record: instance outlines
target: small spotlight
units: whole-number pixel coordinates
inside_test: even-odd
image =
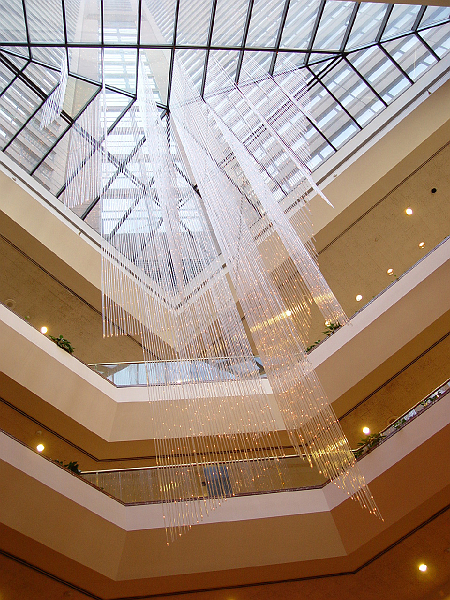
[[[362,428],[364,429],[362,430],[365,435],[369,435],[370,434],[370,430],[369,427],[366,426]]]
[[[326,327],[329,327],[331,324],[331,320],[326,320],[324,323]]]
[[[388,276],[389,275],[393,275],[394,271],[393,268],[389,268],[387,271]]]
[[[423,563],[418,566],[420,567],[418,567],[421,572],[425,572],[427,569],[427,565]]]
[[[40,328],[40,330],[42,334],[46,334],[48,331],[48,327],[44,326]]]
[[[45,447],[42,443],[38,444],[36,448],[38,452],[42,452],[43,451]]]
[[[421,248],[424,248],[425,244],[425,242],[421,242],[417,245]]]
[[[434,194],[438,191],[437,190],[436,188],[432,188],[431,191],[432,194]]]
[[[408,215],[412,215],[413,213],[413,212],[412,208],[408,207],[405,211],[406,214]]]
[[[356,296],[356,301],[358,302],[362,300],[363,298],[363,296],[359,294]]]
[[[285,313],[285,315],[289,317],[290,316],[292,315],[292,311],[291,310],[287,310]]]

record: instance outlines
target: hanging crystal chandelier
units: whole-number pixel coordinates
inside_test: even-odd
[[[375,514],[380,515],[324,391],[305,353],[313,303],[326,319],[345,325],[347,318],[319,270],[312,240],[306,199],[301,204],[295,230],[279,202],[292,190],[305,199],[311,189],[327,200],[314,183],[307,165],[310,156],[304,136],[308,111],[307,89],[298,70],[287,64],[275,77],[265,74],[253,60],[245,63],[239,85],[232,81],[218,63],[211,59],[203,99],[194,87],[183,64],[175,58],[170,111],[161,119],[148,74],[149,66],[142,55],[139,67],[137,101],[130,109],[122,133],[136,149],[128,167],[136,178],[127,180],[126,198],[103,193],[102,184],[108,177],[109,156],[106,129],[105,89],[100,92],[72,129],[64,201],[72,208],[99,194],[101,203],[103,323],[105,336],[125,334],[140,336],[149,377],[153,360],[173,360],[174,382],[162,387],[148,384],[148,396],[154,410],[158,474],[168,541],[176,538],[224,500],[260,478],[270,479],[275,488],[284,486],[284,449],[279,430],[286,431],[294,451]],[[259,377],[259,370],[237,306],[242,310],[271,385],[276,404],[270,402]],[[274,274],[270,267],[270,250],[284,257]],[[127,216],[122,222],[111,221],[112,209]],[[205,498],[201,488],[205,481],[212,492]],[[62,64],[60,89],[67,77]],[[289,285],[295,273],[297,286]],[[52,101],[52,110],[63,101]]]

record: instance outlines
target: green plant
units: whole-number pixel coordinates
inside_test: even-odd
[[[72,346],[70,342],[61,335],[58,337],[56,337],[49,335],[49,338],[54,342],[61,348],[70,354],[74,353],[74,349]]]
[[[379,445],[383,438],[384,440],[384,435],[381,433],[376,433],[368,435],[358,443],[358,447],[355,451],[354,449],[353,452],[356,458],[366,453],[370,450]]]
[[[70,461],[69,463],[65,464],[64,465],[63,461],[55,460],[56,463],[73,472],[76,474],[80,474],[79,465],[77,461]]]
[[[323,333],[327,338],[329,337],[342,326],[339,322],[329,322],[326,324],[326,328],[323,332]],[[322,340],[317,340],[307,347],[305,351],[308,353],[322,342]]]

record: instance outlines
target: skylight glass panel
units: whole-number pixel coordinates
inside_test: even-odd
[[[55,143],[62,134],[69,126],[67,122],[59,117],[52,123],[48,127],[41,130],[40,127],[42,113],[41,109],[31,120],[10,145],[7,150],[7,154],[20,163],[23,168],[29,172],[37,165]]]
[[[421,7],[418,5],[408,5],[396,4],[394,6],[383,34],[382,39],[411,31]]]
[[[320,78],[323,85],[327,88],[358,123],[361,127],[369,122],[378,112],[384,108],[384,105],[368,86],[362,78],[358,76],[348,63],[342,62],[330,70],[327,70]],[[320,76],[320,68],[311,66],[313,71]]]
[[[158,29],[158,33],[161,37],[163,42],[169,44],[173,42],[174,27],[175,21],[175,16],[176,0],[142,0],[142,10],[147,18],[150,14],[151,18],[155,20]]]
[[[62,7],[62,3],[51,0],[25,0],[27,21],[30,38],[33,42],[64,42],[64,33]]]
[[[136,44],[137,40],[137,3],[127,0],[109,0],[103,3],[103,25],[104,43],[109,44],[120,43],[124,44],[128,43],[132,44]]]
[[[423,44],[416,35],[412,35],[393,41],[382,44],[394,59],[409,76],[411,79],[416,80],[433,64],[437,61],[433,55],[428,51],[424,44]]]
[[[65,13],[68,41],[74,43],[78,42],[91,43],[99,42],[101,38],[101,4],[100,0],[84,0],[81,7],[79,0],[64,0]]]
[[[167,104],[168,85],[170,58],[170,50],[164,50],[154,49],[152,50],[145,50],[141,51],[141,55],[146,57],[148,68],[148,77],[154,96],[156,102],[160,104],[162,103]]]
[[[247,38],[247,45],[259,47],[274,47],[281,20],[284,4],[284,0],[255,0],[253,6],[249,30]]]
[[[101,83],[102,79],[102,54],[100,48],[69,48],[69,72],[71,72],[95,82]]]
[[[446,24],[447,25],[438,26],[427,30],[421,31],[420,35],[430,46],[436,53],[440,58],[444,57],[450,49],[450,27]]]
[[[419,26],[421,28],[446,20],[450,18],[450,7],[440,7],[428,6],[422,19]]]
[[[228,51],[210,51],[210,61],[211,57],[218,62],[230,77],[234,80],[236,72],[236,69],[240,53],[241,52],[232,50]]]
[[[197,90],[200,91],[204,68],[206,55],[206,50],[176,50],[176,56],[180,57],[182,63]]]
[[[375,41],[380,29],[384,15],[385,15],[388,4],[368,3],[361,3],[347,43],[346,48],[352,48],[367,45]]]
[[[358,131],[358,127],[353,123],[351,119],[328,92],[326,88],[316,81],[313,90],[310,109],[318,128],[323,134],[326,139],[336,148],[340,147],[351,136]]]
[[[40,165],[33,174],[33,177],[48,189],[52,194],[56,195],[59,190],[63,187],[65,181],[67,160],[68,156],[68,146],[70,137],[70,133],[66,133],[62,139],[49,154],[47,158]]]
[[[320,4],[320,0],[291,0],[281,41],[281,47],[288,48],[307,48],[312,32]]]
[[[216,8],[212,41],[212,46],[236,46],[241,44],[243,35],[244,25],[248,7],[248,0],[235,0],[231,2],[228,0],[218,0]],[[232,22],[233,26],[229,26]]]
[[[180,44],[206,45],[209,30],[211,11],[211,0],[195,0],[195,3],[191,0],[180,0],[180,5],[178,18],[177,35],[177,43]]]
[[[368,49],[349,54],[348,58],[353,65],[384,100],[388,104],[396,97],[406,89],[410,84],[407,78],[403,76],[398,67],[388,58],[384,52],[377,47],[372,47]]]
[[[59,72],[41,66],[31,62],[24,70],[24,74],[39,88],[48,95],[55,88],[59,81]]]
[[[17,78],[12,85],[6,90],[0,98],[0,129],[3,133],[0,137],[3,147],[8,143],[36,109],[43,101],[35,94],[30,89],[25,83]]]
[[[32,50],[32,56],[33,60],[52,66],[59,71],[61,66],[61,62],[65,51],[63,48],[59,47],[34,47]]]
[[[320,20],[318,31],[313,45],[314,49],[339,49],[348,26],[349,19],[354,7],[354,2],[337,1],[339,2],[327,2]]]
[[[2,0],[0,3],[1,12],[0,29],[0,41],[17,42],[26,42],[26,31],[22,4],[22,0],[8,0],[6,5],[6,0]]]
[[[104,53],[104,80],[106,85],[135,94],[136,86],[137,58],[137,49],[113,48],[105,48]]]

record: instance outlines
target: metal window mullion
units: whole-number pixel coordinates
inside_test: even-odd
[[[31,50],[31,40],[29,32],[28,22],[26,9],[25,0],[22,0],[22,5],[23,13],[27,42],[27,46],[29,58],[31,61],[33,57]]]
[[[68,72],[70,71],[69,64],[69,50],[68,46],[67,29],[66,17],[65,8],[65,0],[61,0],[62,11],[63,25],[63,29],[64,39],[65,49],[67,64]]]
[[[387,6],[386,11],[381,24],[378,32],[375,38],[375,43],[379,43],[383,35],[387,25],[389,19],[393,10],[393,5],[391,4]]]
[[[350,67],[367,86],[378,99],[387,108],[388,104],[369,82],[358,70],[351,62],[346,55],[345,57],[344,55],[344,59],[346,62]]]
[[[5,152],[9,147],[32,120],[42,107],[45,102],[43,99],[42,103],[39,104],[22,125],[16,132],[3,148],[3,152]]]
[[[18,78],[18,74],[14,74],[12,79],[0,93],[0,97],[12,86],[17,79]],[[20,72],[24,72],[22,71],[32,62],[29,60],[27,60],[27,62],[20,70]]]
[[[240,73],[241,71],[244,54],[246,47],[246,43],[248,35],[252,13],[254,2],[254,0],[249,0],[247,11],[246,19],[244,25],[243,35],[236,69],[235,82],[237,84],[239,83]]]
[[[417,31],[413,33],[425,47],[428,51],[436,60],[436,61],[440,61],[441,59],[436,53],[433,49],[420,34]]]
[[[378,46],[389,60],[396,66],[401,73],[410,83],[412,85],[414,82],[410,76],[404,70],[384,47],[381,43],[377,43]]]
[[[101,91],[100,87],[79,113],[73,123],[67,128],[64,131],[55,141],[49,148],[44,155],[30,172],[30,175],[33,175],[36,171],[46,159],[53,150],[75,123],[78,119],[85,111],[95,99]]]
[[[215,15],[217,3],[217,0],[213,0],[211,10],[210,21],[208,31],[207,43],[207,47],[202,77],[200,92],[201,97],[203,97],[205,88],[209,56],[211,48],[211,44],[215,19]]]
[[[357,14],[360,7],[360,5],[357,1],[354,6],[350,17],[349,22],[340,47],[340,52],[344,52],[345,49],[352,31],[354,23],[356,19]]]
[[[138,0],[138,7],[137,38],[137,47],[136,51],[137,55],[136,60],[136,93],[137,95],[138,83],[139,68],[140,50],[139,52],[141,37],[141,30],[142,8],[142,0]]]
[[[307,65],[314,46],[314,42],[316,38],[320,24],[321,19],[326,5],[326,0],[321,0],[314,25],[312,30],[310,39],[307,48],[307,52],[305,63]]]
[[[422,5],[418,13],[414,23],[412,27],[412,32],[416,32],[418,28],[419,27],[425,13],[427,7],[426,5]]]
[[[114,182],[120,174],[125,174],[128,178],[128,172],[126,166],[135,155],[145,142],[145,137],[143,137],[136,145],[132,151],[122,162],[117,168],[115,172],[110,178],[106,184],[102,189],[100,195],[96,197],[84,211],[80,218],[84,221],[102,197]],[[141,187],[145,187],[145,183],[139,182]],[[120,227],[122,223],[118,226]],[[126,220],[125,218],[123,222]]]
[[[272,57],[270,66],[268,71],[269,75],[273,76],[274,71],[278,54],[278,50],[279,50],[284,29],[290,5],[290,0],[285,0],[284,8],[282,13],[280,25],[278,30],[275,44],[275,48]]]
[[[355,124],[359,130],[362,130],[362,127],[346,108],[342,104],[317,75],[313,72],[309,66],[306,67],[311,74],[333,99],[336,103],[348,116]]]
[[[107,136],[113,130],[123,117],[128,111],[134,103],[136,99],[134,98],[124,110],[123,110],[110,127],[107,132]],[[58,199],[64,191],[66,187],[66,182],[55,195]],[[82,165],[87,163],[87,161],[92,157],[93,153],[92,151],[91,154],[82,161]],[[99,144],[101,144],[104,140],[103,136]]]
[[[180,4],[180,0],[176,0],[176,4],[174,20],[174,25],[173,38],[171,48],[171,54],[169,68],[168,81],[167,100],[167,104],[169,107],[171,93],[171,89],[173,73],[175,54],[177,35],[178,20],[179,14]]]

